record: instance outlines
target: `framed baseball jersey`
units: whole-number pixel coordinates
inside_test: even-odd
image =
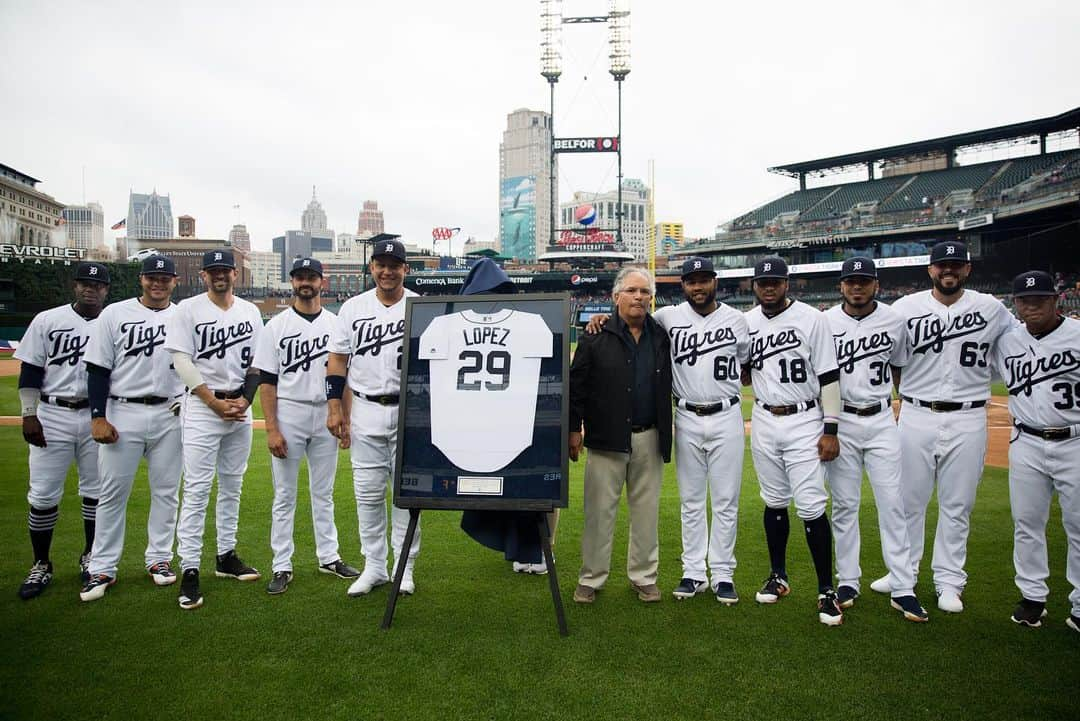
[[[568,505],[568,455],[566,430],[568,422],[569,298],[567,294],[487,295],[410,297],[406,304],[396,466],[394,480],[394,505],[405,508],[545,510]]]

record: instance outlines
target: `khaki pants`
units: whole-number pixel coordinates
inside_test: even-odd
[[[631,453],[623,453],[589,449],[586,458],[584,489],[584,508],[585,524],[582,536],[582,567],[579,574],[579,584],[598,589],[603,587],[609,575],[614,529],[622,488],[626,486],[630,520],[627,576],[632,583],[639,585],[654,584],[657,578],[659,554],[658,545],[658,511],[663,464],[658,445],[658,431],[654,429],[631,435]]]

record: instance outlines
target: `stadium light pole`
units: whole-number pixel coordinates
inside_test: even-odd
[[[548,248],[555,245],[556,193],[554,134],[554,108],[555,86],[561,74],[561,66],[562,0],[541,0],[541,75],[548,81],[550,98],[549,131],[549,239]]]
[[[630,21],[629,0],[611,0],[608,20],[610,55],[609,71],[617,83],[618,124],[617,133],[618,180],[617,197],[617,239],[619,244],[623,245],[623,218],[624,212],[622,198],[623,183],[622,166],[621,115],[622,105],[621,98],[623,82],[630,71]]]

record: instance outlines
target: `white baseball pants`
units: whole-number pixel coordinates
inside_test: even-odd
[[[250,408],[244,421],[224,421],[197,397],[189,396],[184,404],[182,427],[184,472],[183,494],[177,531],[178,549],[182,569],[199,569],[208,501],[216,470],[218,481],[216,512],[217,555],[235,549],[241,491],[252,441],[252,424]]]
[[[961,594],[968,578],[964,569],[970,517],[982,473],[987,444],[986,409],[980,408],[950,412],[937,412],[903,402],[899,420],[903,500],[908,527],[913,575],[916,581],[924,550],[926,509],[937,484],[938,516],[932,560],[933,581],[937,592],[950,591]]]
[[[1050,441],[1021,432],[1009,448],[1009,480],[1010,502],[1014,524],[1014,550],[1015,582],[1023,597],[1030,600],[1045,602],[1050,592],[1046,580],[1049,574],[1046,532],[1052,494],[1057,491],[1067,542],[1066,577],[1072,588],[1069,598],[1072,616],[1080,616],[1080,437],[1059,441]]]
[[[816,519],[825,513],[827,500],[822,464],[818,455],[817,444],[823,432],[823,418],[820,409],[816,408],[786,416],[777,416],[755,404],[752,415],[751,436],[751,450],[762,499],[768,508],[787,508],[794,499],[797,516],[805,521]]]
[[[912,595],[914,590],[910,544],[901,491],[900,434],[890,406],[873,416],[863,416],[842,412],[839,421],[840,455],[834,460],[823,465],[832,500],[831,518],[834,537],[838,585],[846,585],[860,591],[861,568],[859,562],[861,540],[860,536],[859,517],[863,469],[867,470],[878,513],[878,521],[883,556],[891,577],[893,597]]]
[[[732,581],[736,561],[734,552],[736,540],[738,507],[742,476],[745,442],[744,424],[739,405],[711,415],[701,416],[681,408],[676,408],[675,421],[676,470],[680,497],[683,577],[706,582],[706,558],[713,583]],[[710,530],[706,512],[706,502],[711,496],[712,526]]]
[[[333,494],[338,455],[338,442],[326,428],[326,405],[294,401],[278,397],[277,413],[278,426],[287,444],[287,457],[283,459],[271,456],[271,471],[274,490],[271,524],[271,546],[273,553],[272,572],[292,570],[292,558],[295,548],[293,539],[294,523],[297,500],[297,483],[301,458],[307,455],[310,499],[317,558],[320,565],[339,560],[338,538],[334,518]]]
[[[361,551],[365,558],[365,568],[386,570],[388,557],[386,537],[387,527],[387,493],[395,462],[397,441],[398,405],[385,406],[354,396],[350,418],[351,426],[351,446],[350,453],[357,510]],[[390,517],[392,528],[391,543],[395,559],[400,557],[409,520],[409,510],[391,506]],[[409,560],[415,558],[420,548],[420,528],[418,524],[408,556]]]
[[[116,577],[124,543],[127,505],[132,490],[135,473],[142,458],[147,457],[150,508],[147,526],[148,541],[144,559],[147,568],[158,562],[172,560],[174,535],[176,527],[181,466],[177,461],[182,452],[180,419],[172,413],[168,402],[152,406],[109,400],[106,416],[119,433],[117,443],[99,445],[98,462],[101,479],[101,493],[97,509],[95,537],[89,572]]]
[[[27,498],[29,506],[40,509],[48,509],[59,505],[63,495],[67,472],[73,462],[77,464],[78,476],[78,494],[85,498],[98,498],[100,493],[100,480],[97,467],[98,445],[92,438],[90,432],[90,409],[73,410],[42,402],[38,409],[38,418],[41,423],[47,447],[29,446],[29,487]]]

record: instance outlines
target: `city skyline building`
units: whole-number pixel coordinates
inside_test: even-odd
[[[251,249],[250,238],[249,232],[244,224],[234,224],[228,235],[229,242],[232,247],[247,251]]]
[[[545,251],[549,243],[551,230],[549,217],[551,157],[550,148],[552,134],[551,115],[547,112],[522,108],[509,113],[499,148],[499,237],[502,254],[522,260],[534,260]]]
[[[272,252],[279,254],[280,261],[278,279],[283,282],[287,281],[292,261],[295,257],[316,257],[312,254],[317,252],[330,253],[334,250],[335,238],[333,232],[324,230],[315,233],[301,230],[287,230],[283,236],[279,236],[272,239]]]
[[[177,219],[178,229],[178,236],[182,238],[196,238],[195,217],[186,214],[181,216]]]
[[[327,229],[327,216],[316,196],[316,189],[314,185],[312,187],[312,196],[311,200],[302,214],[301,223],[301,231],[308,232],[319,231],[323,231]]]
[[[272,251],[248,251],[245,255],[249,267],[251,280],[251,288],[262,288],[283,289],[285,285],[280,278],[281,258],[279,253]]]
[[[171,201],[169,195],[158,195],[155,188],[150,194],[142,194],[129,191],[129,204],[125,227],[127,238],[137,240],[159,238],[172,238],[174,234]]]
[[[560,220],[563,228],[578,228],[582,230],[589,228],[595,242],[615,243],[616,229],[618,221],[616,213],[619,194],[617,188],[603,193],[574,192],[572,201],[560,204]],[[648,261],[649,207],[653,199],[650,189],[640,179],[626,178],[622,183],[623,221],[623,240],[626,251],[633,254],[636,262]],[[580,224],[575,218],[575,210],[582,205],[592,205],[595,209],[594,221],[587,226]]]
[[[63,246],[66,240],[66,232],[59,229],[62,219],[63,203],[35,188],[41,181],[6,165],[0,164],[0,243],[16,245],[42,245]]]
[[[104,216],[102,206],[96,202],[90,202],[85,205],[77,206],[66,206],[62,211],[65,224],[67,243],[67,247],[100,251],[104,249]]]
[[[377,201],[373,200],[364,200],[358,218],[357,231],[357,235],[363,237],[368,237],[385,232],[384,229],[384,218],[383,211],[379,209]]]

